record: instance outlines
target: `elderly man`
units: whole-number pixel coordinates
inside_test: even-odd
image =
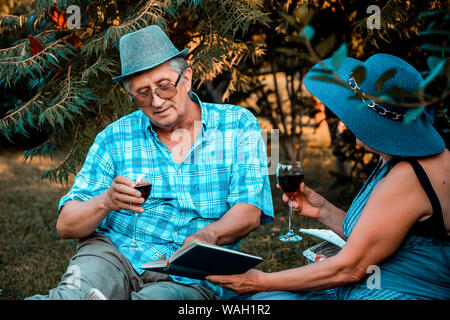
[[[71,189],[60,201],[57,229],[62,238],[80,238],[77,251],[57,288],[50,290],[48,295],[35,295],[30,299],[79,299],[97,293],[96,298],[125,299],[222,299],[230,297],[231,292],[210,282],[146,271],[141,268],[144,263],[171,256],[183,243],[196,239],[237,249],[240,240],[261,224],[273,222],[273,210],[265,150],[258,123],[254,116],[243,107],[204,103],[191,91],[193,74],[184,59],[188,50],[178,51],[163,31],[158,26],[150,26],[122,37],[120,41],[120,56],[123,74],[113,79],[122,83],[138,110],[111,124],[97,136]],[[151,193],[146,201],[135,188],[136,182],[132,178],[143,174],[152,185]],[[130,247],[134,233],[139,247]]]

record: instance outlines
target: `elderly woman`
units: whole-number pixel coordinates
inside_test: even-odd
[[[404,120],[406,108],[374,102],[369,96],[386,96],[396,87],[406,92],[416,92],[424,81],[418,71],[400,58],[386,54],[375,54],[364,62],[348,57],[336,71],[340,78],[348,82],[349,87],[318,80],[315,76],[324,74],[324,69],[333,70],[331,58],[313,67],[307,75],[305,83],[308,90],[334,112],[356,137],[357,144],[380,156],[378,164],[346,212],[342,211],[302,183],[294,202],[294,209],[301,215],[317,219],[345,239],[347,243],[337,255],[309,265],[273,273],[251,270],[244,274],[227,276],[211,276],[206,279],[238,292],[245,299],[450,299],[450,155],[443,140],[433,126],[433,112],[428,110],[410,122]],[[379,267],[380,285],[375,288],[368,284],[368,268],[374,265]],[[393,69],[397,72],[380,87],[377,81],[384,72]],[[358,82],[352,72],[358,66],[364,66],[366,77]]]

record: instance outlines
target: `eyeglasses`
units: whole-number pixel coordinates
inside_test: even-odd
[[[178,93],[176,88],[181,78],[183,72],[184,71],[180,72],[176,81],[174,84],[170,83],[165,84],[153,90],[149,89],[145,90],[145,91],[135,95],[131,97],[134,104],[138,107],[147,107],[152,105],[153,93],[156,93],[160,98],[165,99],[170,99]]]

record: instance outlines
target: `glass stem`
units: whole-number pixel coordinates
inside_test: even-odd
[[[288,233],[290,234],[293,233],[292,222],[291,224],[292,210],[292,199],[290,199],[290,206],[289,221],[289,229]]]
[[[133,239],[131,244],[134,245],[136,245],[136,233],[137,223],[138,217],[138,213],[135,213],[135,221],[134,226]]]

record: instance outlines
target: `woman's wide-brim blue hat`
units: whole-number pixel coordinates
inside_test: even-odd
[[[351,132],[365,144],[375,150],[389,155],[411,157],[427,156],[441,153],[445,148],[444,141],[432,124],[433,118],[433,109],[429,108],[423,113],[410,121],[405,121],[405,115],[409,108],[377,103],[370,99],[362,97],[357,98],[356,91],[379,97],[393,96],[392,89],[396,88],[411,93],[417,91],[423,81],[419,72],[404,60],[388,54],[375,54],[364,62],[348,57],[341,63],[337,70],[333,66],[333,59],[327,59],[315,65],[307,74],[305,80],[305,87],[338,117],[347,127]],[[335,72],[341,80],[349,84],[350,88],[331,82],[323,81],[325,68]],[[364,80],[357,83],[353,71],[360,66],[364,66],[365,74]],[[376,83],[385,72],[395,68],[395,74],[380,87],[380,82]]]
[[[120,82],[132,75],[155,67],[173,58],[180,57],[185,57],[188,53],[189,48],[180,51],[176,48],[162,29],[154,24],[134,32],[125,35],[121,37],[119,46],[120,52],[121,69],[122,73],[120,76],[113,77],[113,81]]]

